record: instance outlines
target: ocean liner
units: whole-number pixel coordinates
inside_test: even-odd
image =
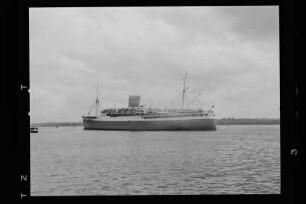
[[[181,108],[167,109],[147,108],[140,104],[140,96],[129,96],[128,107],[126,108],[108,108],[100,111],[98,93],[94,104],[86,116],[82,116],[84,128],[86,130],[120,130],[143,131],[163,131],[170,130],[174,131],[183,130],[216,130],[217,124],[212,105],[207,111],[201,108],[197,109],[184,108],[186,93],[186,79],[188,75],[186,71],[183,83],[182,99]],[[95,115],[90,115],[94,107],[95,111]],[[199,94],[193,101],[200,95]]]

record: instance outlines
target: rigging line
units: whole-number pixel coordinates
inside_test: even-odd
[[[89,116],[93,109],[95,105],[94,103],[93,105],[91,105],[90,109],[87,115]]]
[[[188,108],[200,97],[202,93],[198,93],[197,95],[193,100],[188,106]]]
[[[181,102],[179,100],[181,93],[178,93],[174,101],[171,102],[171,108],[176,108],[177,107],[179,102]]]
[[[195,107],[197,110],[200,104],[200,101],[198,100]]]
[[[175,105],[175,109],[178,109],[179,104],[180,106],[180,102],[179,98],[181,97],[182,93],[179,93],[178,97],[177,98],[176,104]]]

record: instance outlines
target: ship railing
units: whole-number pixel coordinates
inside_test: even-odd
[[[130,114],[124,113],[110,114],[108,115],[104,114],[104,117],[112,117],[129,118],[129,117],[133,118],[137,117],[146,119],[151,118],[162,118],[181,117],[199,117],[208,116],[212,114],[208,111],[201,110],[197,111],[188,111],[184,110],[186,111],[167,112],[158,112],[139,114],[141,113],[135,114],[135,112]]]
[[[163,118],[180,117],[198,117],[209,116],[209,113],[201,111],[189,111],[191,112],[177,113],[165,113],[167,114],[161,113],[163,114],[159,113],[155,113],[147,115],[143,115],[142,117],[146,119],[155,118]]]

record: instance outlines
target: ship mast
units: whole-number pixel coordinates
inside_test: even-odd
[[[97,116],[100,110],[99,103],[99,94],[98,96],[99,92],[99,86],[97,86],[97,95],[95,103],[95,115]]]
[[[99,116],[98,115],[100,111],[99,100],[99,94],[98,96],[99,90],[98,92],[99,88],[97,85],[97,96],[95,102],[91,107],[87,115],[88,116],[92,113],[93,107],[95,110],[95,116]]]
[[[186,93],[186,82],[188,74],[187,70],[185,73],[183,84],[183,92],[182,103],[182,107],[180,108],[184,109],[184,105]]]

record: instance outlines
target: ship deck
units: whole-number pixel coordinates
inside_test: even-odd
[[[88,119],[86,120],[103,121],[164,121],[179,120],[183,120],[200,119],[214,119],[214,117],[205,116],[201,116],[183,117],[166,117],[148,118],[144,118],[140,116],[129,116],[115,117],[111,117],[105,116],[107,117],[99,117],[95,119]]]

